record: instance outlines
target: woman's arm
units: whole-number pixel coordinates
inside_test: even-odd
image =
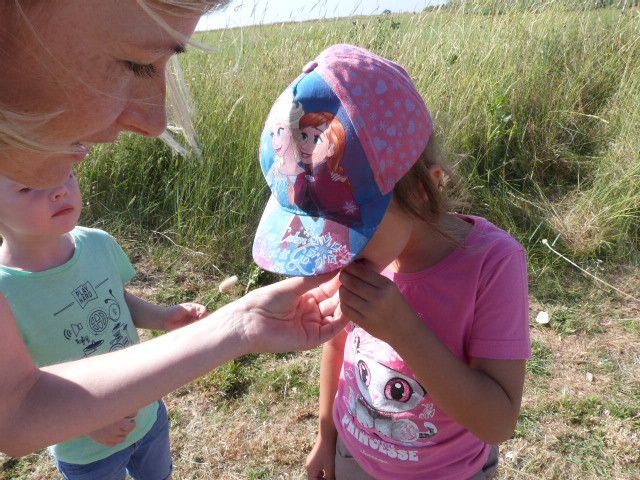
[[[522,360],[497,360],[472,358],[469,364],[462,362],[434,335],[413,310],[392,281],[361,265],[353,264],[341,273],[340,278],[344,288],[340,289],[341,308],[348,318],[393,347],[410,367],[438,406],[454,419],[487,443],[497,444],[509,438],[513,433],[519,412],[524,382],[526,361]]]
[[[115,352],[39,369],[34,364],[21,336],[6,299],[0,295],[0,325],[3,333],[0,337],[0,450],[14,456],[24,455],[49,445],[95,430],[120,419],[212,369],[242,354],[265,351],[274,352],[313,348],[338,333],[344,326],[344,321],[335,321],[322,305],[337,290],[337,280],[312,288],[329,278],[325,276],[316,278],[292,278],[254,291],[197,322],[146,342]]]

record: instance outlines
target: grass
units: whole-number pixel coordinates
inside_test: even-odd
[[[213,47],[214,53],[191,50],[182,63],[198,109],[196,121],[203,159],[176,157],[163,143],[127,136],[116,144],[97,149],[81,178],[89,203],[85,219],[140,236],[149,236],[168,246],[180,245],[202,253],[210,260],[199,265],[214,275],[229,271],[248,278],[251,272],[250,248],[252,236],[268,194],[257,160],[258,138],[272,102],[308,60],[332,43],[349,42],[368,47],[407,66],[436,119],[436,132],[458,174],[460,186],[454,194],[463,200],[461,209],[486,216],[515,235],[526,246],[531,260],[531,289],[545,289],[552,276],[562,281],[564,264],[539,243],[544,238],[557,239],[556,249],[589,266],[599,259],[607,269],[617,265],[640,265],[640,142],[640,92],[640,28],[636,12],[607,9],[588,11],[562,11],[543,7],[536,11],[510,12],[499,15],[462,14],[449,10],[412,15],[393,15],[237,29],[200,34],[199,40]]]
[[[413,15],[394,15],[247,28],[201,34],[199,40],[213,47],[213,54],[192,49],[184,60],[184,70],[197,107],[196,123],[203,159],[177,157],[162,142],[126,136],[115,144],[98,148],[80,174],[87,207],[83,222],[114,232],[136,264],[139,274],[133,285],[134,292],[152,301],[170,304],[188,300],[200,301],[213,310],[253,287],[271,282],[275,277],[256,268],[249,257],[252,236],[268,193],[257,163],[258,138],[271,103],[309,59],[330,43],[349,42],[368,47],[405,65],[431,108],[439,138],[460,179],[454,193],[462,211],[483,215],[512,233],[526,248],[529,254],[533,356],[528,365],[522,411],[514,437],[502,445],[499,479],[640,479],[640,304],[590,282],[540,244],[544,237],[591,272],[638,298],[640,292],[640,23],[637,9],[570,9],[551,2],[551,7],[513,8],[503,2],[483,2],[464,12],[453,8]],[[319,349],[290,355],[252,355],[239,358],[167,396],[176,479],[305,479],[303,464],[316,435]],[[45,452],[18,459],[0,458],[0,480],[55,478],[55,472]],[[240,276],[240,285],[231,294],[219,294],[216,284],[231,273]],[[539,325],[533,320],[540,309],[550,312],[550,324]]]

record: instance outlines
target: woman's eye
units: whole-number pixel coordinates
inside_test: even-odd
[[[281,136],[284,131],[284,128],[283,127],[279,127],[277,130],[277,135],[280,136]]]
[[[321,138],[320,135],[315,135],[314,138],[314,144],[318,145],[319,144],[323,143]]]
[[[126,61],[127,68],[134,73],[134,75],[141,77],[146,77],[150,78],[154,76],[157,72],[156,67],[152,64],[141,64],[129,61]]]
[[[303,142],[304,140],[305,142],[308,138],[308,135],[306,133],[302,132],[301,134]]]

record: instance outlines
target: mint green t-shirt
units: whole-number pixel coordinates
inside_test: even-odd
[[[0,290],[6,297],[15,316],[25,342],[37,366],[45,366],[117,350],[140,342],[124,297],[124,285],[134,276],[135,271],[124,251],[110,235],[104,231],[77,226],[71,233],[75,246],[75,251],[71,259],[62,265],[42,272],[31,272],[0,266]],[[76,464],[87,464],[107,457],[139,441],[151,428],[157,417],[158,401],[138,411],[136,428],[123,443],[110,447],[98,443],[84,435],[50,447],[56,458],[64,462]],[[74,421],[68,418],[63,421]]]

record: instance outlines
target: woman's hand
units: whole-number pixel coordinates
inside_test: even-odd
[[[341,315],[335,315],[338,305],[337,291],[339,286],[337,276],[325,275],[316,277],[299,277],[291,278],[254,290],[244,297],[231,304],[240,320],[240,333],[250,352],[282,352],[311,349],[327,341],[343,329],[348,320]]]
[[[136,422],[135,418],[137,413],[128,416],[103,428],[86,435],[98,443],[111,447],[118,445],[120,443],[124,442],[129,435],[136,427]]]
[[[389,343],[393,340],[393,335],[405,333],[420,322],[417,315],[394,283],[389,279],[373,270],[366,261],[358,261],[349,265],[342,270],[339,276],[341,284],[339,294],[341,311],[349,320],[354,322],[374,336]]]
[[[162,324],[164,330],[171,331],[189,324],[208,316],[208,312],[205,306],[197,303],[189,302],[168,307],[164,309]]]
[[[335,480],[335,466],[336,444],[335,438],[332,442],[323,438],[319,435],[316,440],[315,444],[307,457],[305,464],[308,480],[316,480],[320,479],[329,480]]]

